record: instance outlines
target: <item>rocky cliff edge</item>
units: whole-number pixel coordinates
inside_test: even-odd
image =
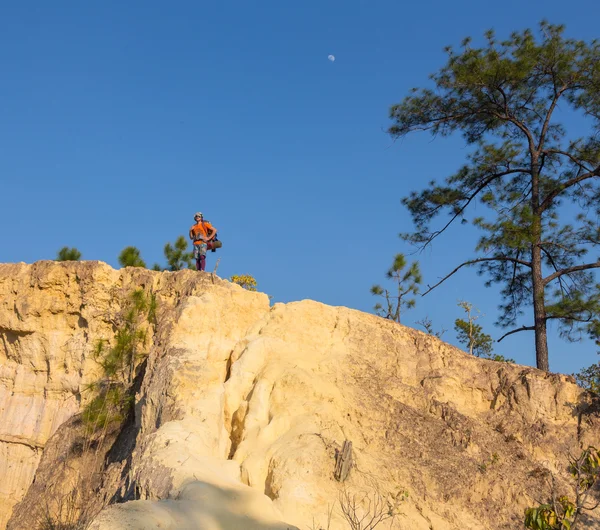
[[[67,517],[66,512],[88,513],[92,530],[140,529],[349,529],[343,511],[387,517],[380,527],[417,530],[514,529],[522,526],[524,509],[549,496],[553,476],[555,488],[570,492],[566,461],[589,444],[600,444],[599,406],[568,377],[521,366],[478,359],[421,332],[362,312],[308,301],[270,305],[267,295],[250,292],[208,273],[185,271],[171,273],[129,268],[117,271],[100,262],[0,264],[0,529],[40,529],[45,517]],[[99,374],[92,353],[98,340],[114,337],[114,320],[130,292],[140,288],[156,296],[159,310],[148,353],[136,382],[135,406],[127,419],[104,440],[83,445],[80,413],[88,398],[86,390]],[[334,479],[335,462],[345,440],[352,442],[353,463],[346,481]],[[590,528],[600,521],[589,517]]]

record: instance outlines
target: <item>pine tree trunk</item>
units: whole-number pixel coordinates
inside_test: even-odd
[[[549,372],[546,318],[544,288],[542,277],[541,262],[541,249],[536,245],[534,245],[532,256],[533,307],[534,311],[535,340],[536,356],[536,364],[537,368]]]
[[[542,214],[539,207],[540,202],[539,195],[539,181],[538,164],[537,159],[534,159],[532,165],[532,209],[533,213],[532,228],[532,281],[535,337],[536,359],[536,364],[537,368],[545,371],[549,371],[547,336],[545,301],[545,294],[543,281],[541,249],[540,244],[542,240],[541,218]]]

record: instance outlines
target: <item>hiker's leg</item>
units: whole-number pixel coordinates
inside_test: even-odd
[[[206,263],[205,264],[207,247],[206,243],[202,243],[198,245],[198,258],[200,262],[200,269],[198,270],[204,271]]]
[[[196,261],[196,270],[199,271],[204,270],[205,266],[205,251],[202,244],[197,244],[199,245],[194,245],[193,254]]]

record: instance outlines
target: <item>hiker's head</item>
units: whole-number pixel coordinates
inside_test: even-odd
[[[204,215],[200,212],[196,212],[194,216],[194,219],[197,221],[202,220],[203,216]]]

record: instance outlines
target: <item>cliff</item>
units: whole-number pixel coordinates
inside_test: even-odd
[[[0,529],[35,529],[47,517],[64,518],[85,515],[94,530],[122,529],[236,529],[349,528],[342,510],[395,515],[379,527],[421,529],[513,529],[521,527],[525,508],[549,497],[551,475],[558,490],[569,492],[567,457],[600,440],[598,406],[569,377],[545,373],[527,367],[478,359],[421,332],[358,311],[306,301],[270,306],[267,295],[251,292],[206,273],[187,271],[161,273],[140,269],[115,270],[99,262],[64,263],[0,264]],[[118,428],[92,440],[81,424],[80,410],[90,399],[89,385],[99,377],[93,353],[98,340],[114,338],[116,320],[132,290],[141,288],[157,297],[157,319],[149,338],[148,357],[139,365],[133,411]],[[336,456],[346,439],[352,442],[353,462],[348,479],[339,483],[333,476]],[[591,527],[600,521],[592,518],[585,523]]]

